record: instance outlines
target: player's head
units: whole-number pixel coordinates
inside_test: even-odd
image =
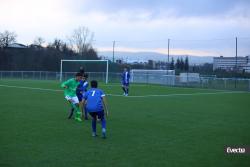
[[[84,74],[85,72],[84,67],[82,65],[79,70],[80,73]]]
[[[98,82],[96,80],[92,80],[91,83],[91,88],[97,88],[98,86]]]
[[[83,80],[87,80],[88,78],[88,74],[85,73],[83,76]]]
[[[82,73],[79,72],[75,74],[75,77],[77,81],[80,81],[81,80],[83,76]]]
[[[126,68],[124,68],[124,72],[127,72],[129,70]]]

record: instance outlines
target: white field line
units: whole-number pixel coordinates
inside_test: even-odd
[[[104,85],[104,84],[100,86],[102,87],[110,87],[108,86],[120,87],[123,85],[119,84],[110,84]],[[148,86],[150,85],[142,84],[133,84],[132,87],[143,87]]]
[[[130,96],[126,96],[118,94],[105,94],[108,96],[119,97],[134,98],[138,98],[155,97],[164,97],[181,96],[188,96],[205,95],[210,95],[223,94],[227,94],[244,93],[248,93],[250,92],[238,91],[226,91],[222,92],[207,92],[189,93],[170,94],[158,95],[141,95],[137,96],[137,95]],[[64,91],[61,89],[49,89],[43,88],[25,87],[21,86],[5,85],[0,85],[0,87],[14,88],[23,89],[35,90],[44,91],[62,92]]]
[[[178,86],[180,87],[176,86],[177,87],[173,86],[165,85],[161,84],[157,85],[158,84],[134,84],[132,82],[130,86],[133,87],[148,87],[146,86],[155,87],[165,87],[173,89],[193,89],[200,90],[204,91],[202,90],[211,91],[219,91],[217,92],[222,91],[220,92],[231,91],[229,90],[213,89],[209,88],[205,88],[189,87],[184,87]],[[102,85],[102,87],[107,87],[112,86],[117,87],[121,87],[121,84],[110,84],[106,85]],[[244,91],[242,92],[246,92],[248,91]]]
[[[135,98],[139,98],[154,97],[166,97],[181,96],[188,96],[203,95],[210,95],[225,94],[229,94],[244,93],[249,93],[247,92],[233,91],[229,91],[227,92],[216,92],[204,93],[206,92],[202,93],[191,93],[181,94],[183,93],[177,94],[173,94],[157,95],[149,95],[133,96],[128,96],[113,94],[108,94],[106,95],[118,97]]]
[[[0,87],[14,88],[25,89],[33,90],[48,91],[61,92],[64,90],[60,89],[62,90],[56,89],[52,89],[40,88],[26,87],[18,86],[4,85],[0,85]]]

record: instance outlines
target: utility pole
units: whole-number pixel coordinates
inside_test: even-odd
[[[168,65],[169,67],[169,49],[170,43],[170,39],[168,39]],[[168,68],[168,69],[169,69],[170,68]]]
[[[114,59],[114,51],[115,45],[115,41],[113,41],[113,64],[115,60]]]
[[[235,55],[236,53],[235,58],[235,87],[236,89],[237,81],[237,73],[238,69],[237,60],[238,59],[237,52],[237,36],[236,38],[236,42],[235,40],[236,44],[235,42],[236,46],[236,51]]]

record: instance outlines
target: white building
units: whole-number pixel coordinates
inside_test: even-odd
[[[213,60],[213,70],[219,69],[228,70],[226,71],[231,71],[235,69],[236,67],[236,58],[234,57],[225,57],[221,56],[219,57],[214,57]],[[250,56],[245,56],[247,57],[237,57],[237,69],[241,71],[245,70],[246,72],[250,72]]]
[[[8,47],[9,48],[29,48],[27,46],[19,43],[11,43],[13,44],[9,44]]]

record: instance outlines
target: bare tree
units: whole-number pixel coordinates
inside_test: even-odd
[[[13,32],[7,31],[8,30],[4,31],[3,33],[0,33],[0,48],[8,47],[9,45],[17,41],[16,40],[17,35]]]
[[[42,37],[36,37],[33,43],[34,45],[43,46],[41,45],[46,42],[45,41]]]
[[[71,46],[73,50],[74,50],[78,53],[82,55],[83,55],[83,53],[88,51],[88,50],[92,48],[92,44],[94,37],[94,33],[90,31],[87,27],[79,27],[73,31],[73,33],[69,39],[70,43]]]
[[[63,46],[63,41],[59,39],[56,38],[52,44],[51,46],[57,50],[61,50]]]

